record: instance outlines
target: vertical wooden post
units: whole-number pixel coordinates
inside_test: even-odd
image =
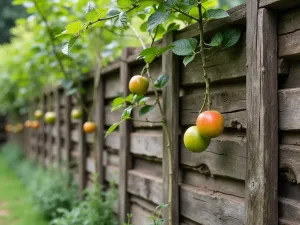
[[[127,215],[129,212],[129,196],[127,191],[127,187],[128,171],[132,166],[132,160],[130,152],[130,135],[131,125],[130,121],[126,120],[121,124],[120,128],[120,132],[121,144],[120,153],[119,158],[120,156],[119,177],[119,222],[122,223],[126,221]],[[130,79],[129,66],[127,62],[127,58],[129,54],[129,48],[125,48],[123,52],[121,59],[122,59],[120,67],[120,78],[122,87],[123,97],[129,95],[128,83]]]
[[[43,93],[41,97],[42,104],[41,108],[43,112],[43,118],[41,120],[41,126],[40,130],[41,134],[41,150],[40,163],[41,165],[45,165],[46,146],[46,124],[44,118],[45,112],[46,114],[46,97]]]
[[[248,0],[247,4],[247,98],[247,159],[246,182],[246,225],[271,225],[278,224],[278,141],[278,104],[277,93],[278,89],[277,82],[277,18],[273,13],[266,9],[258,9],[258,0]]]
[[[174,55],[171,51],[168,51],[162,55],[162,68],[163,74],[169,75],[169,79],[168,83],[163,91],[163,99],[164,111],[167,124],[167,127],[169,131],[172,155],[172,162],[168,160],[167,134],[164,131],[163,138],[164,142],[163,151],[163,195],[164,203],[168,203],[169,189],[169,173],[171,172],[173,177],[172,186],[172,220],[173,224],[179,224],[179,190],[178,188],[179,170],[178,156],[179,152],[179,70],[180,72],[179,65],[180,65],[178,57]],[[172,44],[174,40],[174,32],[170,32],[164,36],[163,42],[163,46],[167,46]],[[165,210],[165,218],[169,218],[168,211],[169,210]],[[169,163],[171,163],[173,168],[173,171],[169,171]]]
[[[54,155],[52,147],[53,134],[52,129],[53,131],[54,126],[55,125],[51,124],[47,126],[48,128],[46,132],[47,132],[47,154],[48,162],[47,166],[49,167],[49,166],[51,167],[53,163],[53,157]],[[52,89],[49,89],[48,94],[48,99],[52,100],[50,101],[48,101],[48,110],[51,111],[55,111],[53,110],[55,102],[54,96],[54,92],[53,94]]]
[[[80,195],[82,200],[84,197],[83,192],[86,188],[87,184],[87,174],[86,167],[87,151],[86,140],[86,136],[83,130],[83,125],[86,120],[87,120],[87,116],[83,108],[81,108],[82,112],[84,112],[82,117],[79,121],[78,125],[79,133],[79,138],[78,142],[79,148],[79,181]],[[84,101],[83,97],[82,95],[82,100]]]
[[[64,133],[65,137],[64,146],[65,144],[66,158],[66,167],[67,171],[69,171],[71,164],[71,116],[70,118],[71,110],[71,97],[66,95],[65,96],[64,96],[66,100],[65,107],[65,112],[64,119],[65,131]]]
[[[55,95],[55,102],[54,100],[56,116],[55,130],[56,136],[55,140],[56,144],[55,143],[56,148],[56,152],[57,166],[60,167],[61,161],[61,139],[60,124],[61,120],[60,105],[60,89],[58,88],[57,87],[54,93]]]
[[[95,139],[96,161],[96,168],[99,178],[98,178],[100,185],[103,185],[105,180],[104,175],[103,157],[104,143],[104,97],[105,99],[104,92],[104,82],[102,78],[100,77],[99,85],[97,90],[97,94],[95,106],[95,119],[97,130],[96,129]]]

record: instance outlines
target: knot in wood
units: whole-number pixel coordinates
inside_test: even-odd
[[[203,164],[201,164],[198,168],[198,170],[201,174],[206,175],[211,175],[211,173],[207,165]]]
[[[223,101],[225,102],[228,101],[228,93],[225,91],[221,93],[222,102]]]
[[[250,186],[248,186],[250,193],[254,193],[258,190],[259,186],[258,182],[254,181],[256,180],[251,180],[248,185]]]
[[[237,120],[233,120],[231,123],[231,125],[234,129],[235,128],[239,130],[242,130],[243,128],[242,124],[238,121]]]

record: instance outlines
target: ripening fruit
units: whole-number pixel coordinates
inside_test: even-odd
[[[190,151],[195,152],[201,152],[205,150],[206,150],[210,143],[211,139],[209,138],[203,137],[200,135],[196,126],[190,126],[186,131],[184,135],[184,144],[186,148]]]
[[[221,135],[224,129],[224,119],[221,113],[217,111],[213,110],[211,111],[205,111],[203,112],[197,117],[196,124],[200,135],[204,137],[208,137],[213,138],[217,137]]]
[[[11,132],[13,130],[13,126],[11,124],[7,124],[5,127],[5,131],[7,132]]]
[[[71,117],[74,119],[80,119],[82,116],[82,111],[79,109],[73,109],[71,113]]]
[[[94,122],[88,121],[83,124],[83,129],[85,133],[91,133],[95,132],[96,128],[96,126]]]
[[[26,128],[31,128],[32,121],[28,120],[26,120],[24,124]]]
[[[129,90],[133,93],[140,96],[144,95],[147,91],[149,86],[149,82],[147,78],[140,75],[134,75],[129,82]]]
[[[46,112],[44,118],[46,123],[49,124],[54,124],[56,120],[56,116],[55,112]]]
[[[43,114],[42,110],[36,110],[34,113],[34,117],[37,119],[41,119],[43,115]]]
[[[35,129],[38,129],[40,126],[39,122],[36,120],[35,120],[31,122],[31,127]]]

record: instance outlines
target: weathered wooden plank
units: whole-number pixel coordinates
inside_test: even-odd
[[[143,208],[136,204],[131,204],[130,210],[133,216],[132,219],[132,224],[146,225],[151,224],[151,220],[150,218],[151,214],[152,213],[147,210]]]
[[[118,96],[121,96],[122,94],[121,88],[121,84],[120,80],[119,71],[118,71],[108,76],[103,78],[104,80],[105,86],[105,90],[104,95],[105,93],[105,98],[114,98]]]
[[[300,100],[299,96],[300,92],[300,88],[294,88],[292,89],[287,89],[281,90],[278,92],[279,104],[279,128],[282,130],[300,130],[300,116],[299,112],[300,108]]]
[[[87,155],[86,136],[84,132],[83,131],[83,123],[87,120],[87,116],[84,112],[83,108],[81,107],[82,113],[83,111],[83,116],[79,120],[78,127],[79,125],[78,131],[79,135],[78,136],[78,150],[79,156],[78,160],[79,174],[79,186],[80,196],[83,200],[84,196],[83,192],[86,188],[87,182],[87,174],[86,167],[87,159],[86,161]]]
[[[129,204],[129,196],[127,190],[128,174],[128,170],[132,168],[132,160],[130,152],[130,141],[131,123],[128,119],[120,125],[120,129],[121,145],[120,150],[119,181],[119,221],[126,221],[127,215],[130,211]],[[130,79],[129,66],[126,60],[129,54],[128,48],[123,50],[122,59],[120,70],[120,74],[122,86],[121,89],[125,98],[129,94],[128,83]]]
[[[284,10],[295,7],[300,5],[300,3],[298,1],[284,0],[260,0],[259,3],[259,7],[266,7],[279,10]]]
[[[117,70],[119,70],[120,66],[120,60],[118,59],[114,61],[109,63],[107,66],[101,69],[101,74],[107,76],[108,76],[112,73]]]
[[[289,221],[285,219],[279,219],[279,225],[298,225],[298,223],[295,223],[291,221]]]
[[[183,141],[181,141],[180,158],[180,163],[189,167],[196,169],[201,173],[213,176],[231,177],[240,180],[245,180],[246,164],[246,139],[242,133],[240,136],[235,136],[223,134],[220,137],[212,139],[210,144],[207,150],[200,154],[191,152],[187,150],[184,146]]]
[[[278,174],[278,131],[277,76],[277,20],[276,16],[266,9],[258,9],[258,1],[249,1],[247,5],[247,102],[247,159],[246,182],[246,225],[272,225],[278,223],[277,188]]]
[[[162,166],[161,161],[150,161],[149,158],[140,158],[134,157],[133,163],[133,167],[134,169],[144,173],[152,175],[158,177],[162,177]]]
[[[90,173],[95,173],[96,171],[96,167],[95,160],[93,158],[89,157],[87,157],[86,161],[87,159],[86,166],[86,170]]]
[[[300,29],[300,23],[299,25],[300,19],[300,9],[298,8],[291,11],[286,12],[279,15],[278,26],[278,34],[281,35],[289,33],[292,33]]]
[[[230,17],[218,20],[212,21],[206,24],[205,29],[205,33],[210,33],[214,31],[230,24],[235,25],[233,24],[244,25],[246,22],[246,10],[245,3],[241,5],[228,10]],[[181,39],[187,38],[194,37],[199,35],[199,29],[197,24],[193,24],[181,30],[176,36],[176,40]]]
[[[216,177],[218,176],[213,177],[202,174],[199,173],[199,171],[186,168],[182,169],[181,170],[182,175],[182,179],[181,183],[182,183],[198,187],[200,188],[231,195],[244,198],[245,188],[245,182],[240,180],[231,179],[220,177]]]
[[[143,155],[147,156],[152,157],[162,158],[162,154],[163,142],[162,132],[159,132],[152,131],[148,132],[135,132],[130,134],[131,149],[130,147],[131,154],[132,153],[138,155]]]
[[[300,52],[300,30],[297,30],[297,31],[283,35],[279,36],[278,38],[279,46],[278,44],[279,50],[279,57],[284,58],[299,58]]]
[[[110,135],[105,138],[105,146],[107,149],[107,147],[115,150],[119,150],[120,148],[120,133],[118,132],[114,132],[110,134]]]
[[[279,89],[295,88],[300,87],[300,64],[297,62],[299,61],[291,61],[289,67],[289,71],[288,76],[286,76],[282,77],[279,81]]]
[[[61,141],[60,122],[61,118],[60,103],[61,93],[59,89],[57,89],[54,94],[55,100],[55,107],[56,117],[55,130],[54,128],[56,134],[55,141],[55,150],[57,154],[56,158],[57,162],[56,162],[59,167],[62,165],[60,165],[61,161]]]
[[[162,185],[163,185],[162,178],[157,177],[147,174],[141,172],[136,170],[129,170],[128,175],[128,192],[134,195],[138,196],[147,200],[151,201],[157,205],[161,204],[163,202],[163,198]]]
[[[279,200],[279,208],[280,218],[286,221],[290,221],[293,225],[293,223],[298,224],[300,223],[300,202],[298,201],[286,198],[280,197]]]
[[[110,165],[105,167],[105,180],[108,181],[113,181],[117,184],[119,184],[120,179],[119,168],[116,166],[112,166]]]
[[[179,109],[180,75],[179,58],[170,51],[166,51],[162,57],[162,66],[163,74],[166,74],[170,77],[163,93],[163,107],[165,124],[163,127],[163,194],[163,203],[169,204],[169,210],[164,210],[164,215],[171,223],[168,224],[179,224],[179,190],[178,186],[179,180],[179,115]],[[170,46],[175,40],[175,34],[172,31],[164,36],[163,41],[163,46]]]
[[[246,92],[244,88],[239,90],[230,91],[224,91],[214,92],[211,94],[212,102],[212,108],[219,111],[223,114],[225,121],[225,127],[242,129],[247,127],[246,118]],[[187,95],[180,98],[181,107],[180,109],[181,117],[181,121],[180,121],[182,125],[191,125],[195,124],[196,118],[199,113],[199,109],[202,103],[202,99],[204,99],[204,94],[200,93],[202,94],[197,94]]]
[[[105,113],[104,119],[105,121],[105,125],[108,126],[109,126],[121,120],[122,110],[119,110],[111,112],[110,107],[111,109],[111,105],[107,105],[104,107]]]
[[[137,109],[133,110],[133,118],[137,119],[134,121],[133,122],[133,126],[136,127],[149,127],[147,128],[156,127],[160,127],[162,123],[158,123],[142,122],[146,120],[159,122],[161,119],[160,111],[158,105],[156,105],[154,109],[150,112],[140,117],[139,114],[139,110],[141,109]],[[150,104],[154,103],[154,98],[153,98],[147,102]],[[142,120],[143,121],[138,121],[138,120]]]
[[[96,126],[96,131],[94,136],[94,140],[96,160],[96,171],[98,175],[98,181],[101,186],[103,186],[105,178],[104,177],[103,155],[104,149],[104,144],[105,142],[104,137],[105,133],[104,126],[104,109],[103,111],[105,104],[105,91],[106,89],[102,75],[99,74],[99,81],[97,81],[97,73],[96,76],[96,82],[99,82],[94,84],[96,100],[95,98],[95,115],[94,115]]]
[[[180,190],[180,204],[181,214],[186,217],[196,222],[201,222],[202,225],[245,225],[244,199],[236,197],[202,189],[187,185],[182,184]]]
[[[292,183],[296,183],[299,184],[300,182],[300,156],[300,146],[288,145],[281,145],[280,148],[280,168],[284,170],[284,174],[288,180]]]
[[[220,51],[213,56],[207,59],[207,74],[209,78],[211,83],[229,80],[245,80],[246,74],[246,66],[245,68],[246,60],[246,55],[245,40],[243,39],[238,45],[232,48],[222,51]],[[202,64],[200,55],[198,54],[193,61],[186,66],[187,67],[182,66],[181,77],[181,85],[188,86],[186,85],[204,84],[203,73],[201,67]]]

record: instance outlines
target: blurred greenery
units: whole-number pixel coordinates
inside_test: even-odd
[[[16,6],[12,5],[12,1],[10,0],[1,0],[0,3],[0,44],[5,42],[9,42],[11,36],[10,32],[10,28],[12,28],[15,24],[15,20],[19,18],[24,17],[26,14],[25,8],[21,6]]]
[[[16,26],[11,29],[12,38],[11,43],[0,45],[0,103],[1,101],[0,113],[4,114],[10,112],[25,114],[28,110],[26,106],[29,100],[36,96],[40,96],[39,94],[46,85],[53,85],[62,84],[68,88],[76,86],[77,81],[83,78],[88,72],[92,70],[99,61],[104,65],[116,58],[120,56],[122,49],[129,46],[140,46],[139,42],[130,29],[122,29],[116,26],[116,21],[110,20],[98,23],[94,25],[78,38],[72,39],[76,41],[71,51],[65,48],[62,54],[61,48],[73,35],[64,35],[51,39],[48,32],[55,36],[62,32],[69,23],[76,21],[81,21],[88,22],[90,18],[86,16],[86,12],[92,7],[105,11],[108,15],[112,15],[126,9],[126,3],[131,2],[127,0],[96,0],[92,2],[87,0],[57,0],[53,1],[43,0],[14,0],[14,5],[23,5],[26,9],[29,16],[16,20]],[[128,13],[128,22],[141,34],[141,38],[148,44],[150,41],[149,35],[146,30],[147,26],[147,20],[153,11],[153,7],[145,7],[153,4],[154,0],[148,0],[138,8]],[[157,38],[161,38],[167,31],[174,29],[180,29],[188,25],[192,22],[189,18],[175,13],[166,24],[162,24],[159,28],[157,34]],[[221,7],[225,9],[235,6],[243,2],[243,0],[207,0],[205,3],[207,8]],[[191,14],[198,12],[192,9]],[[60,65],[63,65],[65,73],[62,70]],[[58,63],[57,58],[61,60],[61,64]],[[70,52],[68,55],[63,53]],[[78,88],[77,92],[82,90]],[[75,89],[71,89],[71,93]]]

